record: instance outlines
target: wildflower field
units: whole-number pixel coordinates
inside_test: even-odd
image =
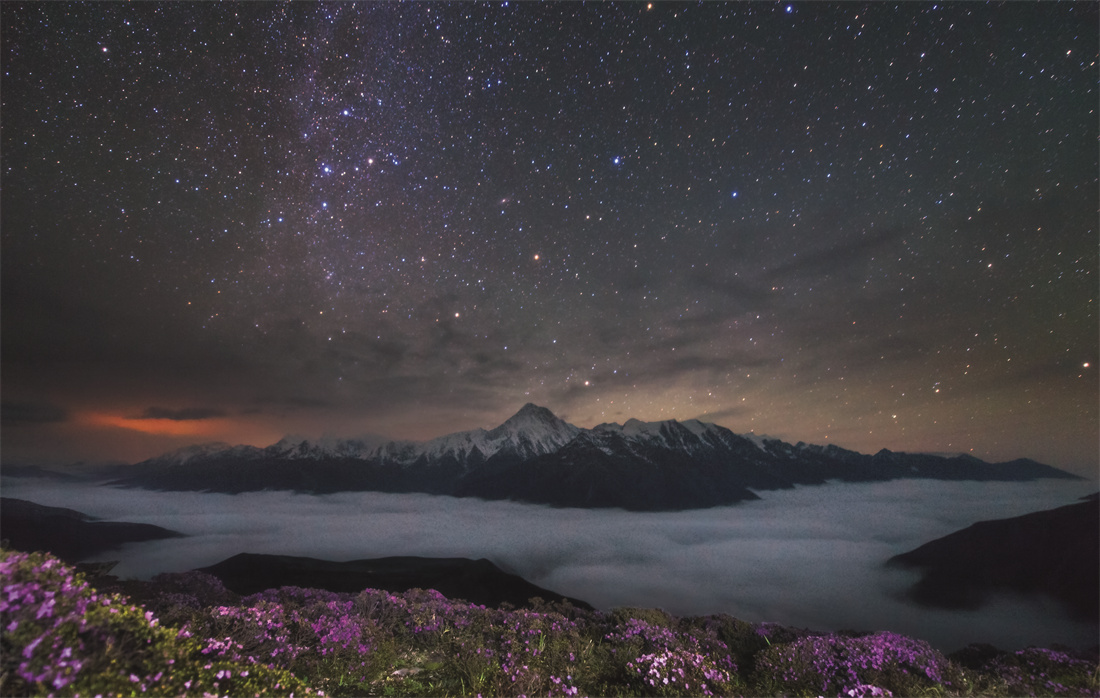
[[[717,695],[866,696],[1100,696],[1100,669],[1096,661],[1064,651],[1031,648],[1012,653],[975,645],[948,658],[922,641],[887,632],[822,634],[770,624],[752,624],[724,615],[677,618],[654,609],[616,609],[607,613],[533,599],[531,608],[491,608],[448,599],[434,591],[416,589],[400,594],[370,589],[351,595],[289,586],[240,598],[226,589],[217,578],[198,572],[160,575],[150,582],[101,583],[98,590],[70,567],[48,554],[0,551],[0,695],[121,695],[536,696]]]

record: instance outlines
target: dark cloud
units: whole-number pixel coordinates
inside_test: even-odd
[[[177,409],[153,406],[144,409],[138,419],[166,419],[176,421],[184,421],[201,420],[224,417],[228,414],[223,410],[215,408],[183,408]]]
[[[752,408],[741,406],[737,406],[715,411],[709,411],[699,415],[695,418],[701,421],[711,423],[718,423],[724,420],[731,419],[741,419],[753,413]]]
[[[305,410],[330,408],[334,406],[332,400],[309,396],[298,393],[285,395],[268,394],[256,400],[262,405],[295,410]],[[250,408],[262,412],[264,408]]]
[[[743,279],[734,272],[741,267],[731,262],[727,265],[711,266],[693,270],[684,281],[691,288],[720,295],[726,302],[726,308],[731,314],[742,311],[767,309],[776,297],[770,290],[770,286],[763,282],[752,283]]]
[[[791,256],[790,260],[768,269],[766,278],[776,281],[794,278],[802,282],[815,277],[833,275],[846,275],[851,268],[865,266],[872,257],[883,252],[901,236],[901,230],[868,231],[853,239],[829,245],[817,250],[807,248]]]
[[[23,402],[3,401],[0,405],[0,423],[9,426],[32,424],[42,424],[64,422],[70,419],[69,411],[58,405],[41,402]]]

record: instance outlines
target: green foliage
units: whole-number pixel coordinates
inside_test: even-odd
[[[670,628],[674,628],[677,623],[676,619],[670,614],[661,609],[650,609],[630,607],[618,607],[609,612],[608,621],[611,625],[618,626],[624,625],[631,619],[641,621],[649,625]]]
[[[845,635],[807,636],[789,643],[774,646],[762,652],[757,658],[753,681],[761,693],[806,696],[827,694],[845,696],[911,696],[934,695],[965,690],[961,669],[925,642],[886,632],[856,637]]]
[[[923,642],[890,633],[810,633],[772,624],[753,624],[724,615],[678,619],[660,610],[625,608],[605,614],[534,599],[533,609],[489,608],[449,600],[433,590],[417,589],[401,594],[369,589],[355,595],[289,587],[240,598],[227,591],[216,578],[198,572],[160,576],[152,583],[126,583],[145,606],[134,605],[126,597],[93,589],[84,578],[51,556],[0,552],[0,695],[302,695],[365,696],[644,695],[648,696],[747,695],[931,696],[950,695],[1100,695],[1097,663],[1059,651],[1031,649],[1009,654],[982,646],[948,659]]]
[[[800,635],[781,626],[769,623],[755,624],[740,620],[726,614],[718,614],[709,616],[684,619],[682,624],[686,631],[695,634],[711,633],[728,647],[730,655],[737,667],[742,678],[747,680],[753,672],[757,655],[774,644],[779,644],[797,639]]]
[[[978,673],[976,681],[979,692],[986,695],[1010,696],[1027,695],[1062,696],[1100,696],[1100,664],[1072,657],[1065,652],[1041,648],[1028,648],[1012,653],[999,653],[987,661]]]

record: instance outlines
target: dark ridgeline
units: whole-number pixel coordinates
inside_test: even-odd
[[[752,490],[771,490],[836,481],[868,482],[907,478],[955,480],[1017,481],[1045,478],[1080,479],[1067,472],[1026,459],[993,464],[965,455],[950,457],[882,451],[870,456],[834,446],[794,445],[773,439],[753,440],[716,425],[696,421],[610,424],[583,430],[560,420],[547,409],[529,404],[497,429],[459,433],[424,443],[394,442],[371,445],[351,440],[333,443],[283,442],[263,449],[246,446],[192,449],[116,469],[113,484],[147,489],[236,493],[269,489],[321,493],[345,491],[412,492],[577,507],[617,507],[638,512],[714,507],[758,498]]]
[[[11,548],[27,552],[48,551],[65,561],[71,563],[117,548],[125,543],[185,537],[180,533],[149,524],[99,521],[88,515],[70,509],[46,506],[15,498],[0,498],[0,535]]]
[[[211,566],[197,570],[219,578],[227,589],[241,595],[247,595],[270,589],[288,586],[322,589],[335,592],[357,593],[367,588],[378,589],[399,593],[415,588],[436,590],[450,599],[461,599],[474,604],[497,607],[504,603],[519,607],[528,606],[531,599],[537,597],[549,602],[565,602],[582,609],[593,610],[589,604],[537,586],[516,575],[505,572],[487,559],[472,560],[464,558],[429,558],[409,556],[379,558],[339,562],[302,557],[242,553]]]
[[[907,592],[911,599],[922,605],[949,608],[976,608],[995,592],[1043,593],[1060,601],[1074,618],[1100,624],[1100,494],[1094,494],[1075,504],[1012,518],[979,522],[890,559],[889,565],[921,569],[923,577]]]

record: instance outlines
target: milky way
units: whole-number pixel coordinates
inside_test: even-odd
[[[572,423],[698,417],[733,429],[864,450],[963,451],[994,460],[1028,456],[1082,472],[1096,471],[1098,438],[1097,207],[1097,5],[617,3],[2,4],[2,342],[5,458],[140,458],[192,440],[271,443],[285,432],[388,435],[418,438],[498,423],[526,402],[542,403]]]

